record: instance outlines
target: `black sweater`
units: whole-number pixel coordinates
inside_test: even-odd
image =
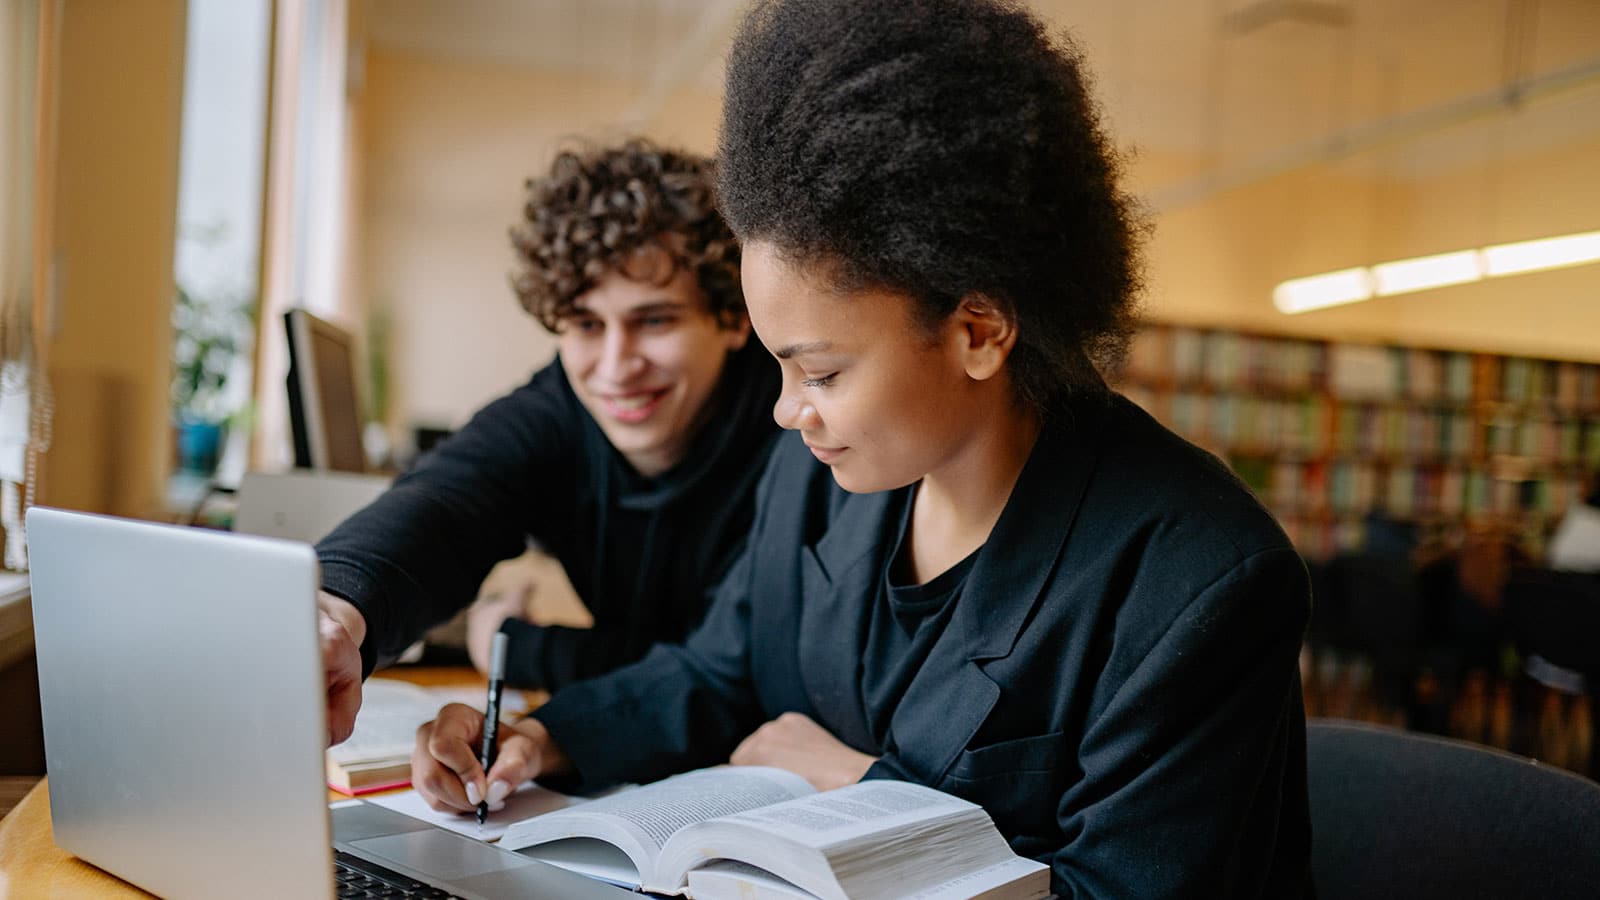
[[[524,386],[487,406],[372,504],[350,518],[317,545],[324,589],[351,601],[364,614],[368,629],[362,652],[364,674],[395,657],[427,629],[469,604],[493,565],[523,552],[531,538],[559,560],[595,620],[592,630],[509,623],[508,680],[520,686],[554,689],[634,661],[656,641],[679,641],[704,613],[708,592],[743,545],[752,516],[753,491],[777,429],[770,413],[777,393],[777,369],[755,340],[728,360],[708,421],[678,466],[653,479],[641,477],[612,446],[573,392],[558,359],[538,373]]]

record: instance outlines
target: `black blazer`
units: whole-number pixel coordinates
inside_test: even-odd
[[[536,712],[589,785],[647,779],[724,761],[743,736],[786,710],[804,713],[856,748],[882,756],[867,777],[896,777],[931,785],[983,805],[1017,852],[1053,865],[1052,890],[1064,897],[1294,897],[1307,884],[1309,849],[1304,724],[1296,657],[1310,607],[1305,566],[1271,517],[1219,461],[1164,429],[1125,399],[1078,400],[1051,415],[991,536],[979,553],[949,622],[891,718],[887,747],[866,746],[858,651],[893,537],[895,492],[855,495],[840,490],[797,438],[781,443],[758,490],[752,541],[720,587],[706,620],[682,646],[659,645],[633,666],[564,690]]]

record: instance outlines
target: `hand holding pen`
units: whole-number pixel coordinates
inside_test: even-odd
[[[504,637],[492,644],[487,710],[456,702],[442,707],[437,718],[419,727],[412,758],[412,783],[433,810],[465,813],[498,810],[515,787],[540,776],[570,774],[574,766],[538,719],[530,717],[505,725],[502,735],[499,715],[506,654]]]
[[[500,708],[505,670],[505,657],[508,638],[504,632],[495,633],[492,641],[487,698],[479,758],[483,769],[487,774],[496,758]],[[478,802],[476,812],[477,823],[481,828],[487,816],[490,798],[484,797]]]

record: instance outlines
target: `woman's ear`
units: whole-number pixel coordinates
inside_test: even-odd
[[[1008,308],[981,294],[969,294],[961,299],[953,316],[960,333],[960,352],[964,369],[969,377],[977,381],[988,380],[1000,372],[1015,345],[1018,335],[1017,323],[1013,312]]]

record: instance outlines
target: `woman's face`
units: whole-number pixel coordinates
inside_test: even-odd
[[[660,475],[680,461],[700,424],[730,352],[742,347],[749,334],[748,322],[725,329],[711,312],[693,271],[681,270],[662,285],[654,277],[636,281],[615,270],[602,277],[592,289],[577,298],[573,311],[559,322],[559,357],[576,395],[613,446],[642,474]]]
[[[823,279],[782,259],[772,245],[758,241],[745,245],[742,258],[742,279],[751,324],[760,340],[779,360],[783,388],[773,414],[781,428],[797,430],[819,460],[830,467],[839,486],[853,492],[881,491],[907,485],[959,458],[974,438],[977,404],[991,401],[995,393],[969,375],[971,353],[967,330],[955,314],[931,333],[916,320],[912,297],[876,288],[840,294]]]

